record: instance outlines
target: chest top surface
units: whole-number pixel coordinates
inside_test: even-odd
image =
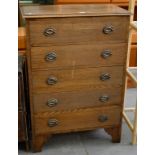
[[[22,6],[21,9],[22,16],[27,19],[28,18],[38,18],[57,17],[73,17],[92,16],[109,16],[113,15],[113,16],[117,15],[124,16],[128,16],[131,14],[126,10],[121,8],[115,5],[109,4],[81,4],[83,5],[77,4],[79,5],[72,4],[68,5],[46,5],[28,6]]]

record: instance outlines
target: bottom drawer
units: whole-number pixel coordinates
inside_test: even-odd
[[[55,112],[47,113],[49,112],[43,113],[39,113],[35,115],[34,114],[35,120],[35,132],[36,134],[53,133],[58,133],[65,132],[85,130],[93,128],[102,127],[108,126],[117,125],[120,123],[121,115],[121,108],[118,106],[112,106],[110,107],[102,107],[97,108],[85,109],[61,112]]]

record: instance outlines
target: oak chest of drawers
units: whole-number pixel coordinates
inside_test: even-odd
[[[112,142],[119,142],[121,133],[122,112],[124,96],[126,59],[128,44],[129,18],[129,12],[113,5],[90,5],[66,5],[44,6],[26,6],[21,8],[22,15],[26,19],[27,37],[27,54],[30,92],[31,119],[32,131],[32,146],[34,151],[40,151],[47,137],[52,134],[79,131],[90,130],[98,128],[104,128],[112,137]]]

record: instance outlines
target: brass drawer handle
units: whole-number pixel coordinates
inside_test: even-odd
[[[48,61],[53,62],[51,61],[55,61],[57,57],[56,53],[52,52],[48,53],[45,57],[45,60]]]
[[[49,119],[48,122],[48,126],[51,127],[57,126],[59,123],[57,119]]]
[[[55,34],[56,33],[54,29],[52,28],[46,28],[43,33],[46,37],[49,37]]]
[[[103,33],[105,34],[109,34],[113,32],[114,30],[112,26],[105,26],[103,29]]]
[[[112,55],[111,51],[110,50],[106,50],[102,52],[101,55],[102,58],[106,59]]]
[[[104,115],[100,115],[98,118],[99,121],[102,122],[106,122],[108,120],[108,116]]]
[[[47,84],[49,85],[53,85],[57,83],[57,81],[58,81],[56,77],[49,77],[47,80]]]
[[[54,98],[51,99],[50,98],[47,102],[47,104],[49,107],[53,107],[57,105],[58,104],[58,100]]]
[[[102,96],[98,99],[102,102],[107,102],[109,100],[109,96],[105,95]]]
[[[104,75],[104,73],[100,76],[100,80],[105,81],[105,80],[109,80],[111,78],[110,74],[106,73]]]

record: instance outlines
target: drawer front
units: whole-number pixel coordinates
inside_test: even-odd
[[[121,96],[122,89],[120,88],[116,88],[118,89],[103,89],[97,90],[83,91],[65,92],[56,93],[46,94],[35,94],[33,97],[34,112],[36,113],[41,112],[65,110],[71,110],[81,108],[85,108],[101,106],[117,105],[121,105]]]
[[[77,110],[65,112],[45,113],[39,113],[33,117],[35,117],[35,133],[37,134],[50,133],[55,133],[72,131],[89,129],[99,127],[111,126],[119,124],[121,119],[121,111],[120,107],[114,106],[110,106],[112,107],[108,107],[100,108],[102,107],[97,108],[85,109],[81,110]]]
[[[40,71],[32,72],[32,76],[33,76],[32,80],[33,90],[34,93],[40,93],[59,92],[65,91],[84,90],[88,90],[98,88],[105,88],[107,89],[113,87],[121,87],[123,83],[123,72],[124,68],[122,67],[117,67],[113,66],[115,67],[104,67],[96,68],[78,69],[74,69],[54,70]]]
[[[32,69],[36,69],[55,68],[75,67],[82,66],[106,66],[119,65],[123,65],[125,64],[127,48],[127,44],[111,44],[95,43],[97,44],[77,45],[56,46],[44,47],[32,47],[31,51],[31,55]],[[87,59],[88,61],[85,60]]]
[[[114,17],[110,16],[112,17],[86,17],[78,18],[80,17],[74,18],[60,18],[46,19],[32,20],[29,22],[30,30],[30,42],[32,46],[37,46],[43,44],[50,44],[54,45],[59,44],[57,45],[73,43],[76,44],[80,43],[104,41],[105,42],[113,41],[118,42],[127,42],[128,36],[128,31],[129,17],[127,16],[120,16]]]

